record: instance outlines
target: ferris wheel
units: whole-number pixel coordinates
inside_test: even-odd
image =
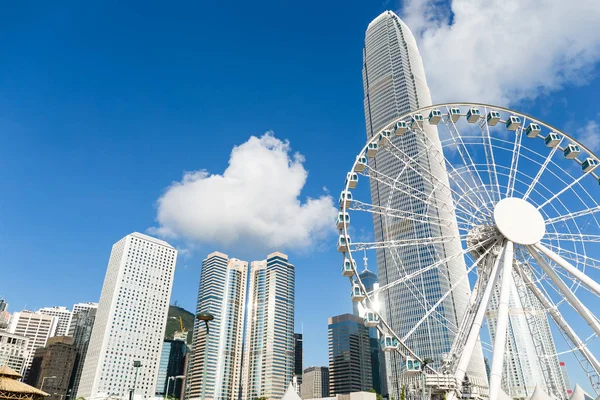
[[[489,396],[493,400],[500,396],[504,365],[525,345],[537,356],[532,361],[555,396],[564,390],[556,380],[558,357],[575,357],[594,389],[600,395],[600,363],[592,351],[600,348],[600,205],[600,158],[573,137],[533,117],[506,108],[476,103],[450,103],[430,106],[400,116],[370,138],[355,159],[340,197],[337,225],[340,232],[337,247],[344,257],[342,275],[350,279],[352,300],[360,304],[365,325],[379,330],[382,349],[403,359],[403,375],[420,366],[430,392],[447,394],[448,398],[461,398],[469,375],[469,365],[479,346],[490,355]],[[356,261],[369,256],[377,260],[380,286],[374,288],[364,283]],[[529,334],[527,344],[515,343],[508,329],[522,329]],[[440,343],[429,343],[424,336],[440,338]]]

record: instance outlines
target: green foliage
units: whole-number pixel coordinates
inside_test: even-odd
[[[407,386],[403,385],[401,390],[400,399],[401,400],[406,400],[406,387]]]
[[[173,335],[176,331],[180,331],[179,317],[181,316],[183,321],[184,328],[188,333],[186,342],[191,345],[192,341],[192,337],[194,322],[194,314],[176,305],[170,305],[168,315],[167,324],[164,337],[166,339],[173,339]]]

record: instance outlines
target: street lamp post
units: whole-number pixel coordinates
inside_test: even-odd
[[[58,377],[54,376],[49,376],[51,377],[43,377],[42,382],[40,389],[41,390],[43,390],[44,384],[46,379],[55,379]]]
[[[169,393],[170,381],[174,381],[174,390],[176,387],[176,380],[179,379],[185,379],[185,375],[179,375],[177,376],[172,376],[168,377],[167,384],[166,392],[164,396],[164,400],[165,398],[166,400],[169,395]]]
[[[205,391],[207,383],[206,384],[207,366],[208,342],[209,326],[209,322],[215,318],[212,314],[205,312],[201,312],[196,315],[196,319],[199,321],[204,321],[206,326],[205,343],[203,370],[202,387],[201,400],[205,400]]]
[[[137,380],[138,372],[140,367],[142,367],[141,361],[135,360],[133,364],[133,365],[135,369],[135,375],[134,380],[133,387],[130,391],[130,400],[133,400],[133,397],[135,392]]]
[[[425,370],[427,365],[432,363],[435,361],[430,358],[424,358],[422,362],[422,400],[426,400],[425,387]]]

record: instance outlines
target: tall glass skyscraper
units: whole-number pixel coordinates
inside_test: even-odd
[[[376,170],[398,181],[400,186],[413,188],[417,197],[423,194],[430,195],[428,203],[437,203],[437,207],[426,207],[425,195],[422,201],[415,201],[413,197],[403,195],[372,179],[370,183],[372,204],[422,215],[430,222],[417,222],[373,214],[375,240],[415,240],[431,237],[456,237],[441,244],[377,250],[378,275],[381,285],[386,285],[405,275],[421,269],[460,251],[461,247],[454,211],[442,204],[453,204],[445,165],[436,161],[434,155],[442,150],[436,127],[425,124],[424,133],[433,147],[424,152],[425,146],[412,131],[392,139],[394,144],[417,161],[419,172],[408,169],[402,172],[402,164],[392,153],[382,152],[369,162]],[[367,136],[371,137],[404,113],[432,104],[422,61],[413,35],[404,22],[393,12],[387,10],[370,23],[366,32],[363,54],[363,72],[364,102]],[[469,283],[457,284],[466,271],[464,258],[456,258],[437,269],[424,273],[400,286],[394,286],[385,291],[380,299],[384,316],[395,332],[402,336],[415,326],[427,311],[455,284],[457,288],[438,307],[434,318],[429,318],[416,329],[406,343],[422,358],[431,357],[439,368],[442,355],[450,350],[456,328],[465,312],[470,294]],[[399,399],[402,383],[407,379],[403,374],[403,361],[398,353],[385,353],[389,395]],[[467,370],[470,381],[480,387],[487,387],[482,351],[479,345]],[[435,188],[431,183],[434,179],[423,179],[423,175],[432,176],[442,184]],[[453,221],[448,224],[439,221]]]

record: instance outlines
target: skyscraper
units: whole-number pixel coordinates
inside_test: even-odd
[[[59,306],[55,306],[51,307],[45,307],[38,310],[38,313],[58,317],[58,323],[56,329],[55,336],[67,336],[71,322],[72,316],[72,312],[65,307]]]
[[[404,113],[432,104],[422,61],[414,37],[404,22],[393,12],[387,10],[370,23],[366,32],[363,54],[363,71],[364,103],[367,135],[369,139]],[[470,294],[468,283],[459,284],[459,280],[466,272],[465,259],[457,258],[400,285],[392,287],[383,292],[381,307],[385,318],[395,332],[403,337],[441,297],[451,286],[456,285],[455,289],[437,309],[437,318],[429,318],[416,329],[407,342],[419,357],[432,359],[439,368],[442,355],[450,350],[454,335],[449,327],[457,327],[465,312]],[[406,275],[460,252],[461,246],[455,216],[451,209],[439,207],[425,207],[425,202],[415,201],[372,179],[370,183],[373,204],[425,216],[429,222],[416,222],[399,219],[390,219],[378,214],[373,214],[375,237],[376,241],[393,240],[415,240],[431,237],[456,237],[441,244],[396,248],[393,255],[385,249],[377,249],[378,274],[381,285],[386,285]],[[416,158],[421,171],[409,170],[402,171],[402,163],[390,153],[382,152],[368,163],[376,170],[424,193],[431,194],[429,202],[451,204],[452,200],[445,166],[430,159],[431,155],[442,151],[436,127],[425,124],[423,132],[433,147],[424,152],[425,146],[411,130],[403,136],[391,138],[394,145]],[[389,395],[399,399],[403,379],[408,379],[403,373],[403,361],[398,353],[385,353]],[[475,351],[467,372],[471,382],[480,387],[488,387],[480,345]],[[433,176],[444,185],[432,186],[432,179],[424,179],[423,176]],[[452,221],[448,224],[441,223],[442,220]]]
[[[127,397],[133,385],[134,377],[137,376],[134,399],[154,397],[160,355],[166,323],[177,256],[177,251],[168,243],[140,233],[135,232],[126,236],[113,245],[97,312],[78,390],[77,397],[84,397],[90,400],[111,395]],[[142,365],[136,369],[133,364]]]
[[[155,392],[156,396],[164,397],[165,396],[171,396],[180,399],[183,382],[183,378],[179,379],[175,379],[175,377],[181,377],[185,376],[185,363],[188,352],[188,348],[185,340],[171,339],[166,339],[163,344],[160,360],[157,382]]]
[[[364,324],[364,319],[349,313],[329,318],[328,323],[329,357],[329,395],[346,394],[358,391],[367,391],[372,389],[372,376],[369,334],[368,328]]]
[[[304,376],[305,378],[301,386],[300,396],[304,399],[310,399],[328,397],[329,395],[329,371],[328,367],[311,366],[304,370]]]
[[[294,376],[294,310],[295,288],[295,267],[288,260],[288,256],[278,251],[268,255],[266,260],[252,262],[249,281],[244,362],[242,382],[242,400],[251,400],[259,397],[276,398],[282,398]]]
[[[244,317],[245,310],[248,263],[234,258],[229,258],[225,253],[213,252],[203,260],[197,306],[197,313],[208,312],[214,316],[214,320],[210,322],[209,332],[207,332],[204,322],[195,321],[193,336],[192,352],[188,367],[187,380],[189,387],[188,399],[204,398],[237,400],[239,392],[242,368]]]
[[[30,368],[36,349],[46,347],[47,341],[50,337],[55,336],[56,329],[58,322],[58,318],[53,316],[38,313],[34,313],[30,311],[23,311],[21,312],[15,312],[12,317],[8,330],[9,332],[28,338],[25,364],[23,370],[23,375],[24,379],[28,378]]]
[[[300,385],[302,384],[303,374],[303,333],[294,333],[294,372],[293,383],[297,393],[300,393]]]
[[[94,324],[97,308],[85,308],[78,311],[74,312],[69,333],[69,336],[73,337],[75,346],[77,353],[70,384],[71,393],[76,394],[78,390],[90,340]]]

